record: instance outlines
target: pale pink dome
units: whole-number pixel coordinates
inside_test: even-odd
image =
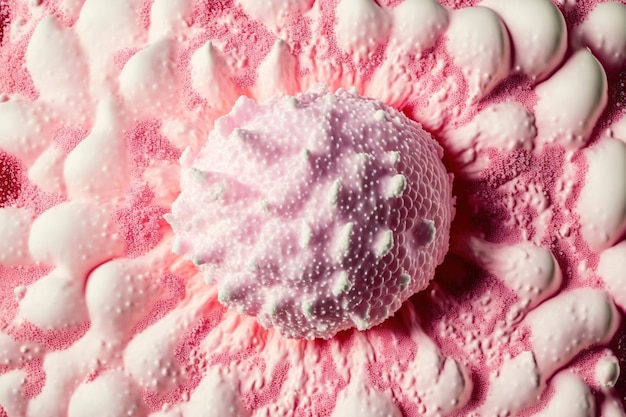
[[[183,157],[181,192],[168,219],[177,234],[176,251],[189,257],[201,270],[207,282],[218,284],[220,302],[244,314],[255,316],[264,327],[272,327],[285,336],[295,338],[327,338],[342,330],[354,327],[366,329],[380,323],[396,312],[407,298],[427,287],[447,251],[450,225],[454,213],[451,178],[441,160],[443,149],[418,124],[381,102],[342,90],[331,94],[324,85],[318,85],[295,97],[275,97],[261,104],[244,97],[240,98],[229,114],[218,120],[206,143],[196,156],[188,151]]]

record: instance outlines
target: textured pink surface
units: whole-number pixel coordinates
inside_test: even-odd
[[[181,193],[172,206],[172,214],[167,217],[177,237],[174,250],[198,265],[208,283],[217,284],[219,301],[243,314],[256,317],[261,325],[277,329],[281,335],[293,338],[332,337],[339,331],[354,327],[364,330],[380,323],[396,312],[407,298],[427,287],[448,249],[449,228],[453,216],[452,181],[441,161],[444,152],[429,135],[404,115],[382,104],[341,90],[331,94],[321,83],[303,94],[273,99],[260,105],[247,98],[239,99],[228,114],[218,119],[206,143],[195,156],[190,149],[182,158]]]
[[[626,101],[623,84],[626,79],[626,5],[599,1],[499,0],[472,1],[392,0],[193,1],[189,0],[0,0],[0,241],[0,411],[9,416],[250,416],[473,416],[624,416],[625,378],[618,373],[626,364],[624,233],[626,226]],[[179,197],[189,169],[183,151],[196,164],[204,149],[220,145],[210,161],[243,172],[285,150],[249,152],[230,167],[221,142],[219,117],[229,114],[241,94],[261,103],[272,97],[302,93],[322,82],[333,92],[342,87],[393,108],[420,124],[443,147],[445,169],[453,173],[456,214],[450,232],[450,249],[428,287],[405,301],[393,317],[365,331],[347,329],[326,340],[289,339],[220,304],[218,285],[207,284],[197,266],[174,253],[175,234],[163,217]],[[281,161],[290,181],[303,177]],[[208,211],[201,214],[211,221],[229,218]],[[225,238],[219,244],[231,249],[243,245]],[[282,119],[271,113],[272,128],[277,129]]]

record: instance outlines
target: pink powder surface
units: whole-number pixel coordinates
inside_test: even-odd
[[[468,416],[475,417],[625,416],[626,378],[618,372],[626,366],[626,273],[626,190],[626,5],[617,2],[528,0],[446,1],[422,0],[268,0],[109,0],[0,0],[0,237],[0,414],[11,417],[102,416],[359,416],[366,417]],[[219,303],[217,286],[205,283],[197,266],[172,252],[176,236],[163,217],[180,194],[180,162],[183,152],[199,153],[219,117],[228,114],[241,94],[261,103],[272,97],[302,93],[319,82],[331,90],[354,88],[359,95],[379,100],[419,123],[444,148],[444,165],[455,176],[456,216],[451,227],[449,252],[427,288],[408,299],[393,317],[366,331],[346,330],[327,340],[288,339]]]

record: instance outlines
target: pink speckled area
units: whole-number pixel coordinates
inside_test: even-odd
[[[624,417],[626,350],[626,243],[626,4],[593,0],[486,0],[482,1],[384,0],[0,0],[0,417],[263,417],[388,417]],[[335,163],[328,172],[350,178],[352,164],[341,158],[363,148],[375,156],[365,177],[384,179],[375,193],[356,193],[345,213],[357,212],[365,197],[390,201],[406,190],[409,200],[450,186],[448,172],[453,175],[452,191],[429,195],[423,214],[388,202],[389,214],[416,224],[441,207],[451,221],[449,249],[439,266],[449,235],[420,227],[441,253],[411,270],[409,282],[420,282],[397,297],[386,298],[375,319],[341,302],[345,282],[320,273],[314,282],[285,285],[281,268],[311,267],[307,254],[338,246],[329,241],[301,238],[315,235],[292,218],[325,217],[329,230],[347,222],[335,212],[321,210],[315,193],[333,195],[330,178],[307,174],[305,162],[324,154]],[[328,111],[355,111],[352,127],[337,135],[308,118],[298,119],[298,100],[324,88],[338,96],[327,101]],[[405,150],[424,156],[419,140],[429,140],[434,154],[424,159],[440,165],[423,180],[389,165],[390,151],[376,135],[397,139]],[[231,186],[238,175],[258,190],[233,196],[261,196],[250,205],[218,206],[211,190],[202,186],[208,171],[226,173]],[[361,297],[376,301],[386,291],[403,288],[393,266],[375,269],[385,285],[366,285],[367,274],[352,273]],[[272,260],[263,276],[247,275],[240,305],[222,285],[253,256]],[[407,257],[398,234],[389,239],[350,232],[367,247],[381,254],[391,247],[390,266]],[[275,237],[276,251],[244,234],[245,217],[283,234]],[[310,143],[332,145],[349,135],[353,149],[343,155],[305,146],[309,135],[323,135]],[[303,210],[262,214],[267,197],[283,197]],[[330,316],[308,296],[322,293],[336,309]],[[307,320],[271,320],[295,305]],[[291,290],[287,309],[277,303],[276,288]],[[382,135],[392,114],[400,120],[390,136]],[[283,251],[285,242],[299,244],[297,252]],[[242,107],[255,110],[233,120]]]

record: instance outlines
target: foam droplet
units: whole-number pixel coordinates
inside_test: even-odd
[[[239,90],[230,78],[230,71],[226,62],[214,45],[209,41],[201,47],[193,54],[190,64],[192,87],[208,102],[209,106],[219,112],[224,111],[233,105],[239,95]]]
[[[259,80],[257,84],[257,97],[262,100],[266,99],[277,94],[294,94],[299,90],[297,72],[297,60],[291,53],[288,45],[284,40],[280,39],[275,42],[271,50],[259,67],[258,72]]]
[[[547,80],[537,86],[536,91],[538,101],[535,108],[536,122],[538,133],[536,144],[541,145],[559,145],[571,149],[576,149],[585,145],[589,139],[590,134],[608,101],[608,90],[607,79],[604,69],[594,56],[587,49],[581,49],[571,56],[559,70]],[[577,84],[577,89],[571,86]]]
[[[446,32],[447,41],[446,46],[452,57],[455,64],[459,66],[469,85],[469,95],[471,100],[475,101],[485,96],[501,81],[509,74],[510,49],[509,38],[503,23],[495,12],[487,8],[481,7],[470,7],[456,10],[450,14],[450,24]]]

